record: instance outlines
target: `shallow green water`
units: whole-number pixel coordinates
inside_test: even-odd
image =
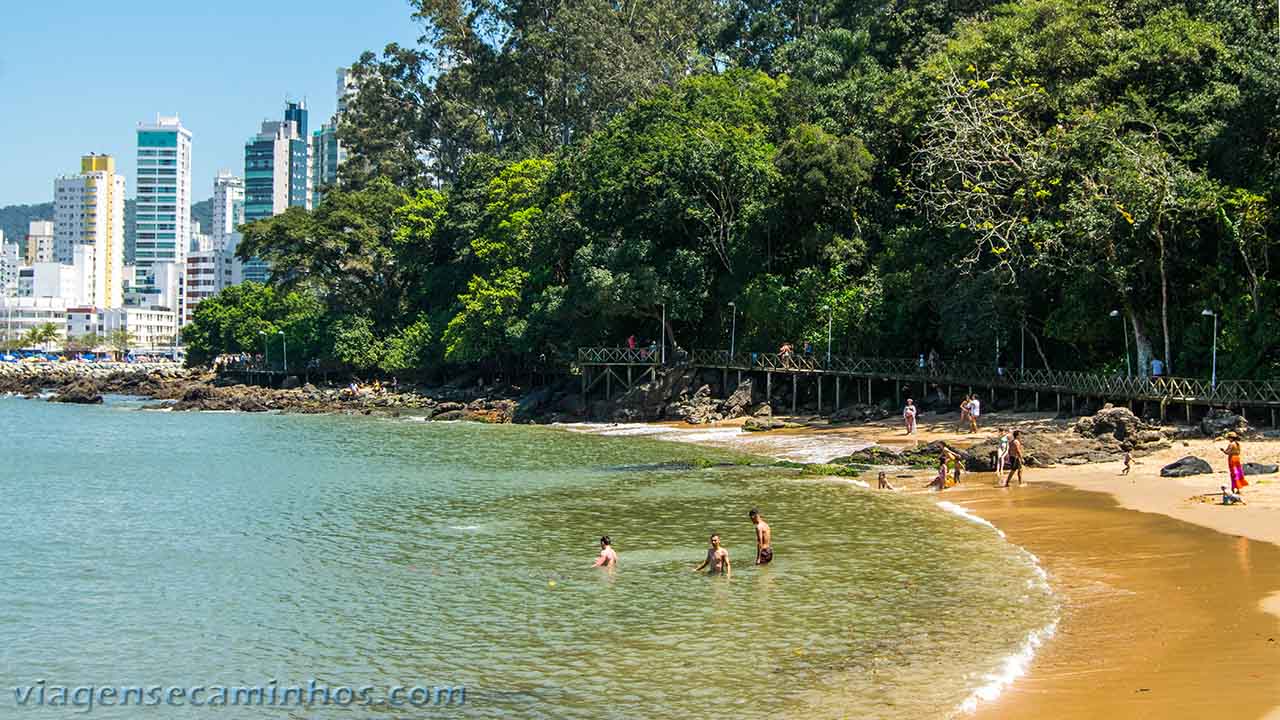
[[[464,706],[406,711],[380,707],[162,707],[153,717],[904,718],[948,717],[1022,650],[1029,634],[1053,622],[1054,602],[1029,557],[986,527],[941,510],[929,498],[877,493],[764,468],[670,468],[656,463],[732,454],[638,438],[602,438],[553,428],[411,423],[388,419],[140,412],[127,403],[85,408],[0,398],[0,422],[5,428],[0,480],[6,499],[0,506],[0,716],[65,717],[68,711],[16,706],[13,687],[27,684],[149,686],[304,684],[374,686],[378,698],[387,685],[465,685]],[[694,575],[711,531],[720,531],[735,563],[729,581]],[[775,529],[777,558],[771,567],[752,568],[751,506],[758,506]],[[622,562],[614,574],[590,568],[601,533],[612,534]],[[94,707],[92,717],[138,717],[139,708]]]

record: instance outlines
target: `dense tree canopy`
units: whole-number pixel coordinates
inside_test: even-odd
[[[1219,312],[1221,375],[1270,376],[1280,362],[1280,288],[1270,271],[1277,230],[1272,204],[1280,167],[1280,69],[1275,7],[1233,0],[1191,2],[1024,0],[1002,4],[929,0],[659,0],[647,3],[582,0],[414,0],[421,41],[364,55],[354,67],[361,88],[339,130],[352,153],[337,187],[311,212],[296,210],[247,226],[241,252],[271,261],[273,287],[231,290],[199,312],[187,339],[207,350],[245,348],[262,327],[283,328],[312,354],[357,368],[386,370],[480,361],[509,367],[585,345],[657,338],[665,314],[667,336],[682,346],[725,347],[735,306],[739,347],[772,348],[785,340],[825,345],[829,319],[836,352],[912,357],[927,350],[992,363],[1113,370],[1124,367],[1124,332],[1144,369],[1157,356],[1179,375],[1205,372],[1212,329],[1200,310]]]

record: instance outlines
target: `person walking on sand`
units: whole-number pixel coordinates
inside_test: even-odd
[[[1127,445],[1124,449],[1123,460],[1123,468],[1120,474],[1124,476],[1130,473],[1133,460],[1132,459],[1132,451]]]
[[[907,435],[914,434],[916,428],[917,408],[914,404],[912,398],[907,398],[905,406],[903,410],[903,416]]]
[[[1001,434],[999,438],[996,457],[996,466],[995,471],[998,476],[1003,473],[1009,451],[1010,439],[1010,430],[1007,428],[1001,430]]]
[[[1242,492],[1243,488],[1249,484],[1245,479],[1242,462],[1242,452],[1239,435],[1234,431],[1228,433],[1226,437],[1229,442],[1227,447],[1219,449],[1228,457],[1228,468],[1232,492],[1238,494]]]
[[[978,396],[975,394],[970,397],[968,411],[970,427],[970,432],[975,434],[978,430],[978,423],[981,413],[981,404]]]
[[[770,563],[773,558],[773,552],[771,546],[771,528],[759,513],[757,509],[752,508],[749,512],[749,516],[755,528],[757,550],[755,564],[762,565]]]
[[[971,396],[964,396],[960,405],[960,422],[962,429],[968,424],[971,399]]]
[[[722,575],[726,577],[731,577],[731,566],[728,551],[720,545],[720,535],[713,533],[710,537],[710,543],[706,557],[700,565],[694,568],[694,572],[701,572],[705,567],[710,575]]]
[[[1019,481],[1019,486],[1024,485],[1022,472],[1023,460],[1023,448],[1021,440],[1021,430],[1014,430],[1012,440],[1010,447],[1008,471],[1003,487],[1009,487],[1014,474],[1016,473]]]
[[[618,561],[618,557],[616,552],[611,545],[611,538],[607,535],[600,537],[600,553],[593,565],[595,567],[616,568]]]

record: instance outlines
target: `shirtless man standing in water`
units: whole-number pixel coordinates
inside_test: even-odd
[[[762,565],[770,563],[773,558],[773,552],[771,548],[771,529],[756,509],[749,510],[749,516],[755,527],[757,551],[755,565]]]
[[[713,533],[710,537],[710,545],[704,562],[695,568],[694,572],[699,572],[708,567],[708,575],[722,574],[726,577],[731,577],[731,569],[729,555],[726,549],[720,546],[720,536]]]
[[[618,558],[616,551],[611,546],[611,538],[607,535],[600,537],[600,546],[601,550],[599,555],[593,566],[596,567],[615,568],[617,566]]]

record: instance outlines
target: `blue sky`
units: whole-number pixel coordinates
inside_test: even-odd
[[[306,98],[313,129],[335,111],[335,69],[352,63],[365,50],[380,51],[389,42],[413,45],[418,34],[407,0],[316,0],[284,4],[250,0],[187,0],[168,4],[127,0],[0,0],[0,205],[51,201],[54,177],[79,171],[79,156],[92,152],[113,154],[133,196],[136,123],[176,112],[193,135],[193,198],[198,201],[212,195],[212,180],[219,167],[243,174],[243,144],[265,119],[282,117],[285,98]]]

